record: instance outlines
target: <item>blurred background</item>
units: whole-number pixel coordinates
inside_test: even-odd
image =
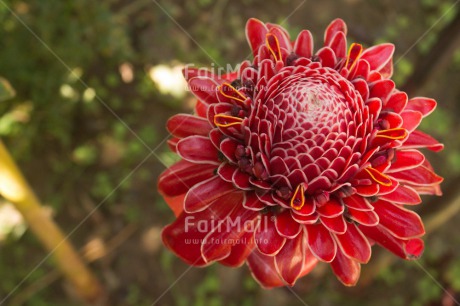
[[[216,0],[141,0],[69,1],[57,0],[35,1],[0,0],[0,76],[8,80],[16,92],[16,97],[0,103],[0,135],[47,209],[91,267],[109,292],[111,305],[213,305],[437,305],[452,306],[460,299],[460,199],[458,184],[460,169],[460,102],[460,2],[451,0],[348,0],[344,1],[280,0]],[[422,128],[444,143],[447,148],[439,154],[427,153],[438,173],[445,177],[443,198],[425,197],[423,205],[417,208],[427,225],[426,252],[419,262],[405,262],[376,247],[370,264],[363,266],[361,279],[356,288],[345,288],[335,278],[327,265],[319,265],[310,276],[301,279],[293,289],[262,290],[250,276],[246,267],[231,269],[216,265],[203,269],[189,268],[161,245],[160,229],[173,220],[173,215],[156,190],[157,176],[177,158],[169,153],[166,143],[165,121],[174,113],[192,110],[194,100],[186,90],[179,70],[187,63],[195,63],[197,67],[232,67],[250,54],[244,34],[245,21],[252,16],[267,22],[283,23],[294,38],[303,27],[310,29],[318,45],[322,43],[323,31],[332,18],[342,17],[349,26],[348,40],[362,43],[366,46],[387,41],[396,44],[394,79],[398,88],[407,90],[410,96],[428,96],[438,100],[438,109],[423,122]],[[12,205],[0,197],[0,300],[9,297],[0,305],[80,305],[50,259],[44,260],[47,254]]]

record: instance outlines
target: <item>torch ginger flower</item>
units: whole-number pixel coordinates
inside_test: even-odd
[[[191,90],[198,100],[195,115],[179,114],[169,119],[167,127],[173,137],[168,144],[182,159],[162,173],[159,180],[159,190],[178,218],[163,230],[162,237],[165,245],[189,265],[205,266],[216,261],[235,268],[246,262],[254,277],[263,287],[293,286],[297,279],[309,273],[319,261],[329,263],[334,273],[343,284],[350,286],[357,284],[361,264],[367,263],[371,256],[371,245],[376,243],[404,259],[417,259],[423,252],[424,225],[416,213],[404,207],[419,204],[421,194],[439,195],[442,178],[435,174],[430,164],[418,149],[425,148],[438,152],[443,146],[430,136],[416,129],[422,120],[435,109],[436,101],[428,98],[409,98],[405,92],[397,90],[391,78],[394,45],[386,43],[367,48],[353,42],[347,50],[346,25],[341,19],[334,20],[325,30],[324,45],[314,54],[312,34],[307,30],[302,30],[293,42],[281,26],[250,19],[246,27],[246,35],[255,59],[243,62],[237,72],[221,76],[195,69],[186,69],[184,73]]]

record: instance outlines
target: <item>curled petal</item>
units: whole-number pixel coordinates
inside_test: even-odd
[[[335,217],[330,218],[324,217],[320,217],[322,224],[332,232],[339,234],[344,234],[347,228],[347,224],[344,219],[342,215],[340,215]]]
[[[257,19],[253,18],[252,18],[250,19],[249,19],[246,25],[246,37],[253,52],[253,55],[256,56],[258,52],[260,46],[264,45],[266,36],[268,30],[264,23]]]
[[[185,160],[196,163],[201,164],[210,164],[219,165],[218,158],[218,152],[217,150],[209,139],[209,138],[202,136],[190,136],[179,141],[177,145],[178,154]]]
[[[411,169],[419,166],[425,161],[425,157],[420,151],[416,150],[398,150],[395,154],[395,156],[390,167],[387,171],[387,173],[399,172],[399,171]]]
[[[419,237],[424,235],[425,231],[424,227],[419,215],[414,212],[408,210],[396,205],[386,201],[380,200],[375,203],[374,204],[375,211],[378,215],[380,220],[379,224],[383,226],[396,237],[403,239],[407,239],[412,238]]]
[[[196,97],[202,102],[207,104],[211,104],[219,102],[217,96],[217,91],[218,83],[214,80],[208,77],[194,77],[188,81],[189,88]]]
[[[338,233],[334,235],[337,241],[341,251],[348,257],[360,263],[366,263],[370,260],[371,254],[371,247],[368,241],[362,233],[356,226],[356,225],[352,223],[347,226],[347,231],[343,234],[339,235]]]
[[[393,44],[387,43],[374,46],[365,50],[362,55],[362,59],[363,59],[369,62],[371,70],[379,71],[383,69],[388,63],[392,58],[395,48]]]
[[[258,229],[254,232],[254,236],[258,250],[262,253],[267,255],[274,256],[282,249],[287,239],[279,235],[277,231],[274,223],[270,215],[263,215]]]
[[[170,197],[184,194],[196,184],[212,177],[216,166],[212,165],[199,165],[191,163],[187,161],[181,160],[163,172],[160,176],[158,183],[159,192]]]
[[[180,138],[184,138],[189,136],[196,135],[207,136],[209,133],[212,127],[206,119],[191,115],[187,114],[179,114],[170,118],[167,123],[167,128],[170,133],[174,136]]]
[[[267,289],[275,287],[285,286],[285,283],[278,273],[275,266],[275,257],[264,255],[256,250],[248,256],[247,263],[250,270],[254,278],[262,287]]]
[[[253,251],[255,247],[254,237],[252,232],[246,232],[240,239],[236,241],[234,246],[232,247],[229,255],[225,258],[219,261],[223,265],[235,268],[235,267],[239,267],[245,262],[247,258]]]
[[[346,286],[354,286],[358,281],[360,275],[361,267],[360,263],[344,255],[342,251],[338,250],[335,258],[331,263],[331,267],[334,273],[341,282]]]
[[[340,59],[346,57],[347,49],[346,50],[347,46],[346,36],[344,32],[337,32],[332,39],[329,45],[328,46],[332,49],[335,54],[336,58]]]
[[[247,232],[252,233],[254,227],[253,223],[257,222],[257,212],[246,210],[239,202],[225,220],[220,222],[207,234],[202,243],[201,248],[202,255],[206,262],[220,260],[226,258],[231,254],[233,247],[237,244],[239,239]],[[242,201],[243,196],[241,193],[240,196],[226,203],[238,203],[238,201]],[[225,205],[226,202],[223,199],[220,205]]]
[[[347,33],[347,27],[345,23],[342,19],[338,18],[334,20],[333,20],[328,26],[325,31],[324,38],[324,43],[325,45],[329,45],[332,41],[335,36],[338,32],[341,32],[346,35]]]
[[[440,143],[435,139],[431,136],[424,133],[418,130],[416,130],[412,132],[404,143],[402,147],[405,148],[427,148],[433,151],[437,152],[441,151],[444,147],[444,145]]]
[[[327,229],[321,224],[313,224],[306,226],[307,242],[310,250],[315,257],[322,261],[327,262],[331,262],[335,257],[337,249],[337,246],[335,241],[332,237],[328,229]]]
[[[420,204],[422,200],[421,199],[419,194],[416,190],[409,186],[401,185],[399,185],[393,192],[380,196],[381,199],[384,200],[397,204],[409,205],[413,205]]]
[[[289,239],[293,239],[295,237],[301,232],[302,226],[292,218],[291,214],[289,210],[285,210],[284,212],[278,214],[275,219],[275,226],[280,236],[285,237]]]
[[[369,226],[373,226],[378,224],[379,222],[379,216],[373,211],[367,211],[357,210],[350,208],[348,210],[348,216],[351,220],[355,221],[360,224]]]
[[[305,242],[305,238],[303,232],[294,239],[288,239],[285,244],[281,250],[275,257],[275,266],[279,274],[282,278],[288,285],[293,286],[302,273],[305,260],[305,255],[306,249]]]
[[[413,185],[420,186],[435,185],[440,184],[443,180],[443,178],[435,174],[433,171],[422,165],[418,166],[418,167],[402,171],[396,172],[391,174],[392,177],[395,178],[401,182],[405,182],[409,183]]]
[[[214,176],[198,184],[189,190],[185,198],[184,207],[187,212],[196,212],[204,210],[216,200],[226,195],[237,191],[232,184],[225,182],[219,176]],[[224,205],[228,205],[227,203],[223,203]]]
[[[213,205],[212,208],[192,215],[183,212],[173,223],[165,227],[162,232],[162,237],[163,243],[179,257],[187,263],[194,266],[204,266],[208,264],[203,258],[201,250],[201,245],[205,237],[214,227],[221,220],[225,220],[230,213],[235,208],[231,205]]]
[[[404,259],[417,259],[422,255],[423,251],[423,241],[418,238],[414,238],[406,240],[397,238],[390,233],[385,227],[378,225],[369,227],[365,226],[360,226],[360,230],[365,234],[365,236],[371,239],[381,246],[387,249],[396,255]]]
[[[165,201],[171,209],[176,217],[178,217],[183,211],[183,205],[186,194],[184,194],[180,195],[171,197],[166,195],[163,195],[163,197]]]
[[[409,100],[405,109],[408,110],[418,111],[419,112],[425,117],[432,113],[436,107],[437,103],[434,99],[421,97],[417,97]]]
[[[299,34],[295,42],[293,50],[297,55],[309,58],[312,56],[313,52],[313,39],[311,34],[309,30],[304,30],[299,33]]]

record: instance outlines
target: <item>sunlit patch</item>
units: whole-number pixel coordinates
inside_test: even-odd
[[[124,63],[119,66],[119,72],[122,79],[125,83],[130,83],[133,81],[134,77],[134,73],[133,66],[129,63]]]
[[[5,202],[0,202],[0,241],[4,241],[8,236],[18,237],[22,235],[26,229],[26,225],[21,214],[11,203]]]
[[[149,71],[149,75],[151,79],[157,86],[160,92],[165,95],[171,95],[177,98],[181,98],[185,95],[187,84],[183,77],[182,72],[182,66],[178,65],[174,66],[160,65],[152,67]]]

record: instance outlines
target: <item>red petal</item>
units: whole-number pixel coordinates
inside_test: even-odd
[[[291,50],[291,44],[290,40],[289,35],[282,27],[278,26],[274,27],[269,28],[269,33],[274,35],[277,38],[280,48],[287,50],[290,54]]]
[[[373,208],[365,198],[361,196],[355,195],[353,195],[342,199],[345,205],[349,208],[356,209],[354,210],[368,211],[373,210]]]
[[[216,166],[212,165],[199,165],[191,163],[187,161],[181,160],[167,169],[160,175],[158,183],[158,189],[163,195],[174,196],[184,194],[192,187],[196,184],[213,176]]]
[[[334,273],[341,282],[346,286],[354,286],[358,281],[360,274],[361,266],[358,262],[347,257],[338,249],[335,259],[331,263],[331,267]]]
[[[369,197],[373,196],[377,194],[379,190],[379,186],[375,183],[374,183],[370,185],[355,186],[356,191],[358,195],[365,197]]]
[[[350,208],[348,210],[348,214],[349,218],[359,223],[360,224],[368,226],[374,226],[378,224],[379,222],[379,218],[377,214],[373,211],[365,211],[357,210]]]
[[[275,257],[275,266],[279,274],[285,281],[288,285],[293,286],[300,275],[303,269],[305,258],[305,238],[302,232],[300,235],[293,239],[288,239],[286,243],[279,253]]]
[[[334,36],[331,41],[328,45],[333,51],[335,54],[336,58],[340,59],[341,58],[345,58],[347,54],[347,44],[346,37],[345,33],[341,32],[337,32]]]
[[[399,150],[395,152],[395,156],[390,167],[385,173],[391,173],[409,169],[417,167],[422,164],[425,160],[424,155],[420,151],[413,149],[406,150]]]
[[[245,198],[243,204],[244,207],[249,210],[259,211],[266,207],[258,198],[255,193],[256,192],[245,192]]]
[[[219,167],[217,171],[217,173],[224,181],[228,182],[232,182],[233,173],[236,171],[239,171],[239,169],[235,166],[228,163],[222,163]]]
[[[207,118],[207,114],[208,104],[206,104],[202,102],[199,100],[197,100],[197,102],[195,106],[195,111],[196,115],[203,118]]]
[[[250,175],[239,170],[238,170],[236,171],[235,171],[232,177],[232,181],[233,183],[238,189],[243,190],[249,190],[253,189],[249,181],[250,177]]]
[[[401,207],[386,201],[380,200],[373,204],[375,211],[379,216],[380,221],[379,224],[383,226],[396,237],[404,239],[418,237],[423,236],[425,232],[423,224],[419,215],[412,211],[410,211]]]
[[[371,227],[360,226],[360,230],[368,237],[377,243],[381,246],[387,249],[396,255],[404,259],[414,259],[420,257],[423,250],[423,241],[417,238],[406,240],[399,239],[395,237],[386,229],[379,225]]]
[[[383,80],[381,80],[374,83],[374,85],[370,87],[370,98],[376,97],[381,99],[384,105],[386,103],[389,98],[395,87],[395,83],[391,80],[387,79]]]
[[[210,164],[219,165],[218,156],[218,152],[217,150],[209,139],[209,138],[202,136],[192,136],[185,138],[178,142],[177,147],[178,154],[185,160],[196,163],[203,164]]]
[[[292,218],[290,210],[285,210],[277,215],[275,219],[275,226],[280,236],[282,236],[291,239],[297,236],[300,232],[302,228],[298,222],[297,222]]]
[[[252,232],[246,232],[236,243],[232,248],[230,254],[224,259],[218,262],[226,266],[235,267],[239,267],[245,262],[247,258],[253,251],[255,247],[254,237]]]
[[[413,185],[420,186],[435,185],[440,184],[443,180],[443,178],[437,175],[433,171],[422,165],[415,168],[410,169],[393,173],[390,175],[401,182],[407,182]]]
[[[384,110],[391,111],[392,111],[399,114],[400,113],[405,109],[408,102],[408,97],[406,93],[404,92],[394,92],[390,97],[387,102],[384,106]]]
[[[339,215],[339,216],[331,218],[321,217],[320,218],[321,221],[324,226],[331,231],[335,233],[342,234],[346,231],[347,225],[342,215]]]
[[[313,39],[311,34],[309,30],[304,30],[299,33],[299,34],[295,42],[295,44],[293,50],[297,55],[308,58],[312,58],[311,57],[313,53]]]
[[[180,258],[190,265],[199,266],[203,266],[207,264],[202,257],[201,246],[203,240],[210,230],[217,224],[219,220],[224,220],[235,206],[231,205],[222,205],[216,204],[210,209],[191,215],[184,212],[171,224],[165,227],[162,232],[162,237],[164,244]]]
[[[320,216],[329,218],[336,217],[342,214],[344,210],[344,205],[343,205],[338,201],[334,199],[330,199],[330,201],[318,207],[317,206],[317,211]]]
[[[207,120],[199,117],[187,114],[178,114],[170,118],[167,123],[167,129],[173,136],[177,137],[182,138],[194,135],[198,135],[207,136],[210,131],[212,127]]]
[[[360,263],[366,263],[370,260],[371,254],[371,247],[368,241],[362,233],[356,226],[355,224],[351,223],[347,227],[347,231],[341,235],[336,234],[335,236],[339,246],[342,252],[348,257]]]
[[[172,197],[171,197],[164,195],[163,196],[163,197],[165,201],[171,209],[176,217],[178,217],[183,211],[183,206],[185,195],[186,194],[184,194],[176,196]]]
[[[365,101],[369,98],[369,89],[368,84],[365,80],[360,78],[361,79],[354,79],[352,82],[352,83],[361,96],[364,102]]]
[[[240,192],[240,198],[232,200],[228,199],[223,199],[216,205],[221,205],[225,203],[234,203],[235,208],[226,219],[221,221],[220,223],[216,223],[216,227],[207,234],[203,241],[201,248],[202,255],[206,262],[220,260],[229,256],[233,247],[238,243],[237,241],[247,232],[253,233],[257,219],[258,213],[253,211],[246,210],[241,204],[244,195]]]
[[[318,260],[307,247],[305,250],[305,259],[303,269],[299,277],[302,277],[306,275],[311,272],[318,262]]]
[[[406,105],[406,110],[413,110],[422,113],[423,117],[425,117],[432,113],[433,111],[436,107],[437,102],[433,99],[421,97],[417,97],[409,100],[407,106]]]
[[[302,215],[295,213],[294,214],[294,210],[291,210],[291,214],[293,219],[301,224],[315,224],[318,220],[319,219],[318,214],[314,213],[315,214],[306,215]]]
[[[268,32],[268,30],[264,23],[257,19],[254,18],[250,18],[246,24],[246,37],[253,52],[253,56],[256,56],[258,52],[259,47],[265,44],[265,39]]]
[[[274,223],[271,217],[271,214],[267,214],[262,216],[260,224],[258,228],[254,233],[254,236],[258,250],[262,253],[271,256],[275,255],[279,252],[286,242],[286,238],[279,235],[277,231]]]
[[[384,200],[398,204],[409,205],[413,205],[420,204],[422,201],[418,193],[412,188],[408,186],[400,185],[399,185],[397,189],[391,193],[384,195],[380,196],[381,199]]]
[[[408,241],[405,245],[405,250],[406,256],[410,259],[416,259],[420,258],[423,253],[424,249],[424,241],[418,238],[416,238]]]
[[[247,262],[249,268],[254,278],[262,287],[267,289],[275,287],[285,286],[284,282],[279,276],[275,266],[275,256],[267,256],[260,253],[255,249],[248,257]]]
[[[177,153],[177,143],[181,140],[178,138],[172,137],[171,139],[167,140],[167,143],[169,148],[172,152]]]
[[[427,148],[433,151],[437,152],[441,151],[444,147],[444,145],[440,143],[435,139],[431,136],[424,133],[418,130],[414,130],[409,136],[402,146],[402,148]]]
[[[390,59],[379,71],[382,77],[386,79],[391,78],[391,77],[393,73],[393,58],[390,58]]]
[[[208,77],[196,77],[189,80],[188,84],[189,88],[196,97],[201,101],[208,104],[218,103],[217,92],[217,88],[219,84],[214,80]]]
[[[410,132],[414,131],[419,125],[421,123],[422,119],[423,118],[421,113],[417,111],[406,110],[400,114],[403,120],[403,125],[401,126]]]
[[[369,110],[369,114],[374,120],[379,117],[380,112],[382,108],[382,103],[380,98],[373,97],[373,98],[368,99],[367,103],[366,101],[366,106],[367,106]]]
[[[331,68],[335,67],[336,63],[337,63],[337,59],[332,49],[328,47],[324,47],[319,50],[318,50],[316,54],[320,59],[322,66]]]
[[[379,71],[385,67],[392,58],[395,48],[393,44],[387,43],[374,46],[365,50],[362,55],[361,58],[368,61],[370,65],[371,70]]]
[[[320,260],[326,262],[330,262],[334,259],[336,254],[337,248],[336,244],[329,231],[321,224],[314,224],[306,226],[307,240],[308,245],[312,253]]]
[[[215,176],[198,184],[189,190],[185,198],[184,207],[185,211],[190,212],[194,212],[201,211],[205,209],[214,201],[228,194],[236,191],[235,187],[231,184],[224,181],[218,176]],[[226,202],[221,204],[227,204]]]
[[[333,20],[328,26],[325,31],[324,38],[324,43],[325,45],[329,45],[334,37],[338,32],[343,32],[346,36],[347,32],[347,27],[345,22],[341,19],[337,18],[338,19]]]

